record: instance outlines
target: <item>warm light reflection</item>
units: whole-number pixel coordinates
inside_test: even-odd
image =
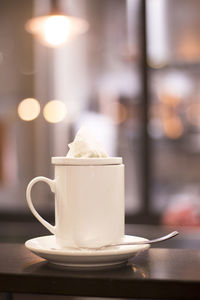
[[[166,88],[160,92],[160,106],[161,120],[163,127],[164,132],[167,137],[171,139],[177,139],[181,137],[184,131],[184,127],[181,118],[179,114],[179,109],[181,102],[182,98],[181,96],[180,89],[171,93],[170,89],[170,87],[168,92]]]
[[[52,100],[47,103],[44,108],[43,113],[45,120],[50,123],[57,123],[63,121],[64,117],[65,118],[67,111],[65,104],[61,101],[57,100]]]
[[[166,117],[163,121],[163,125],[165,133],[168,138],[175,139],[179,138],[183,133],[183,129],[184,129],[180,119],[179,120],[178,116],[173,116],[169,117]]]
[[[178,106],[180,104],[181,100],[180,96],[178,95],[173,95],[169,93],[166,91],[162,91],[160,95],[160,101],[165,104],[172,108],[174,108]]]
[[[148,66],[155,69],[160,69],[166,66],[167,64],[167,62],[157,63],[152,60],[149,59],[147,62]]]
[[[190,61],[191,62],[199,59],[200,55],[200,47],[198,37],[192,32],[184,32],[184,34],[183,35],[179,37],[176,51],[180,58],[186,61]]]
[[[104,109],[105,114],[108,115],[115,124],[120,124],[124,122],[127,119],[128,113],[127,109],[125,105],[117,101],[112,101],[109,103],[105,104]]]
[[[40,104],[37,99],[32,98],[28,98],[21,101],[18,106],[18,114],[21,119],[25,121],[31,121],[35,119],[36,119],[40,112]]]
[[[186,116],[188,120],[192,125],[196,126],[200,126],[200,103],[196,102],[192,103],[191,102],[186,110],[185,109]]]
[[[26,30],[30,33],[35,34],[43,44],[52,47],[57,47],[63,45],[67,41],[71,39],[80,34],[84,33],[88,30],[89,26],[87,21],[80,19],[62,15],[52,15],[48,16],[37,17],[32,19],[27,22],[26,26]]]

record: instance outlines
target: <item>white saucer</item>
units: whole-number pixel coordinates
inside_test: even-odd
[[[65,267],[82,269],[83,268],[90,269],[107,268],[116,266],[127,263],[128,259],[137,255],[150,247],[150,244],[138,245],[114,246],[99,250],[89,249],[61,248],[56,244],[55,235],[50,235],[31,239],[25,242],[25,246],[31,251],[41,257],[47,260],[52,264]],[[123,240],[124,242],[146,240],[148,240],[140,237],[125,235]]]

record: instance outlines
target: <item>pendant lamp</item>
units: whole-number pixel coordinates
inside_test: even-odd
[[[87,32],[89,25],[87,21],[83,19],[73,17],[68,15],[62,14],[59,10],[58,0],[51,0],[51,12],[47,15],[35,17],[31,19],[26,23],[25,28],[28,32],[34,35],[40,42],[46,46],[51,47],[59,47],[81,34]]]

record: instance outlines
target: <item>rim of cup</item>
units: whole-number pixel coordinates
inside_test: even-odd
[[[51,163],[57,165],[92,165],[90,166],[99,165],[117,165],[122,164],[122,157],[115,157],[97,158],[79,158],[61,157],[52,157],[51,159]]]

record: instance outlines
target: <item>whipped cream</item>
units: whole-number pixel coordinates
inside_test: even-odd
[[[67,154],[67,157],[72,158],[95,158],[108,157],[108,155],[102,145],[97,141],[95,137],[87,127],[83,126],[82,126],[77,133],[72,143],[68,144],[69,148],[69,150]]]

